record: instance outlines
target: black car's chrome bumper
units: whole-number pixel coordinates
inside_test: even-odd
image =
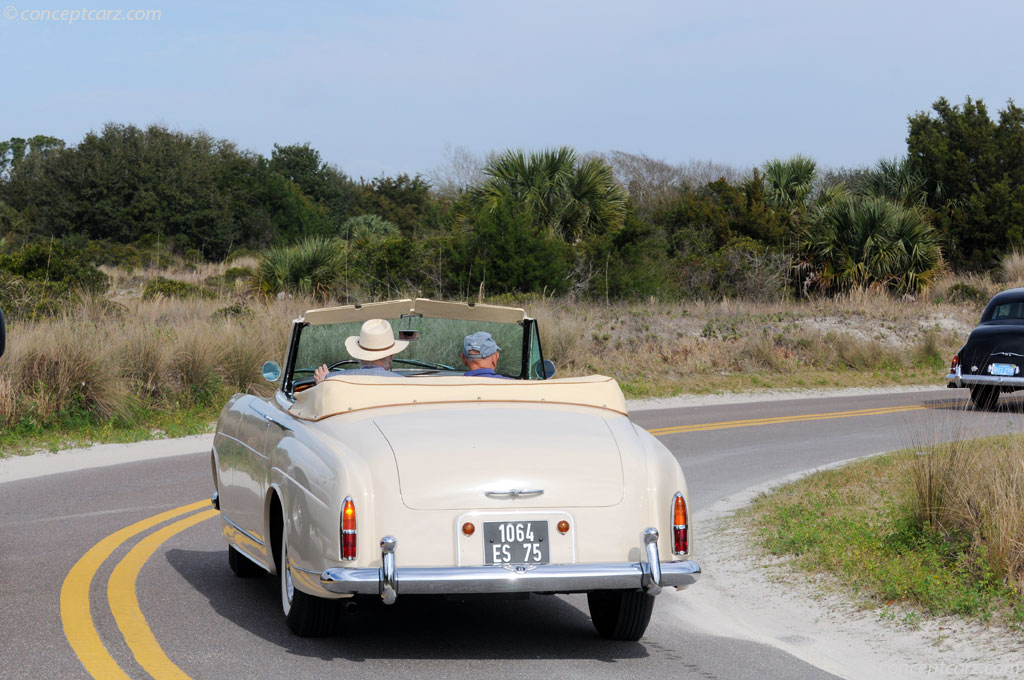
[[[981,375],[964,375],[960,373],[950,373],[946,375],[947,387],[952,388],[956,388],[969,387],[977,385],[997,386],[1012,389],[1024,389],[1024,377],[999,376]]]
[[[396,568],[394,560],[395,538],[386,536],[381,542],[383,563],[381,568],[351,568],[335,567],[324,570],[320,576],[321,585],[328,591],[340,594],[378,594],[389,604],[394,602],[399,591],[405,594],[464,594],[529,593],[533,592],[562,593],[617,589],[643,589],[656,596],[663,587],[685,588],[699,581],[701,570],[696,561],[662,562],[657,555],[657,531],[646,542],[645,561],[616,563],[521,565],[454,567],[414,567]]]

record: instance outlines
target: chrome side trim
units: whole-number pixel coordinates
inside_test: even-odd
[[[258,538],[240,527],[222,512],[221,514],[224,521],[234,529],[247,537],[262,547],[266,547],[264,541]]]
[[[946,380],[950,386],[954,386],[958,388],[974,385],[993,385],[1007,387],[1012,387],[1016,389],[1024,389],[1024,377],[997,376],[979,375],[967,375],[955,373],[950,373],[946,375]]]
[[[234,545],[233,548],[238,554],[244,557],[254,564],[258,566],[269,574],[270,572],[267,566],[255,557],[250,554],[244,549],[238,545]]]
[[[651,527],[644,530],[644,540],[646,551],[647,561],[641,565],[643,570],[642,586],[650,595],[658,595],[662,589],[662,572],[657,543],[659,538],[659,533],[656,528]]]
[[[250,402],[249,408],[264,419],[266,421],[274,424],[286,431],[292,431],[291,428],[275,419],[274,417],[258,409],[254,404]]]
[[[449,567],[416,567],[396,568],[394,574],[395,586],[404,594],[511,593],[537,592],[554,593],[568,593],[620,589],[640,589],[644,587],[645,565],[639,562],[564,564],[544,564],[529,570],[509,570],[499,566]],[[381,570],[376,568],[353,568],[333,567],[323,571],[319,579],[326,590],[340,594],[381,594],[383,586]],[[696,583],[701,576],[701,567],[694,561],[660,563],[662,587],[686,588]]]

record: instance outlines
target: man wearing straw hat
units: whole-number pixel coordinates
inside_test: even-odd
[[[346,339],[345,346],[350,356],[360,361],[360,368],[356,369],[329,372],[327,365],[322,365],[313,373],[317,384],[331,376],[340,375],[364,375],[386,377],[405,377],[399,373],[391,371],[392,357],[407,347],[410,341],[396,340],[390,323],[382,319],[372,319],[363,323],[359,336],[351,336]]]

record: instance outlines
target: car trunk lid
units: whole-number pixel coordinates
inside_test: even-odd
[[[375,418],[376,425],[389,442],[397,464],[403,504],[413,509],[476,509],[609,506],[620,503],[623,497],[622,457],[612,434],[602,416],[577,411],[556,409],[490,408],[483,405],[455,410],[426,410]],[[543,490],[543,494],[511,494],[512,490],[527,491]]]

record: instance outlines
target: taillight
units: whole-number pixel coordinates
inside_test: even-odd
[[[958,354],[954,354],[951,361],[951,372],[955,372],[956,369],[959,363],[959,356]]]
[[[685,501],[681,493],[677,492],[674,497],[673,504],[673,525],[672,529],[673,543],[673,554],[683,554],[688,552],[688,538],[687,513]]]
[[[342,558],[346,560],[354,560],[356,557],[356,516],[354,502],[351,497],[345,497],[343,504],[341,522],[341,536]]]

